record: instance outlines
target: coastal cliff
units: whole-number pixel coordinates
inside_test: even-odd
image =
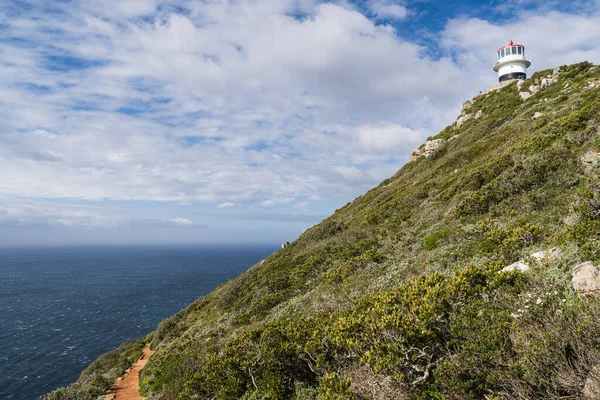
[[[144,343],[150,343],[155,353],[140,374],[141,393],[151,399],[535,399],[594,398],[600,389],[600,307],[598,272],[600,259],[600,67],[583,63],[535,73],[528,81],[513,81],[466,102],[460,118],[433,138],[394,175],[302,234],[297,240],[163,322],[146,339],[120,347],[92,365],[75,384],[47,395],[46,399],[95,399],[103,394],[125,364],[138,358]]]

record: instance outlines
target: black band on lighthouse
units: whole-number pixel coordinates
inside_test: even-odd
[[[511,73],[505,74],[499,77],[499,82],[502,82],[507,80],[518,79],[526,79],[526,74],[521,72],[517,72],[515,73]]]

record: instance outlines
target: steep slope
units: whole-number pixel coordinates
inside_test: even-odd
[[[156,352],[142,373],[141,391],[151,399],[366,398],[382,399],[579,398],[593,387],[594,375],[600,372],[600,303],[595,296],[579,296],[571,282],[572,267],[584,261],[600,262],[600,179],[598,175],[600,89],[589,83],[600,81],[600,68],[587,63],[562,67],[554,78],[546,79],[551,70],[539,72],[523,83],[514,82],[466,103],[462,118],[433,138],[437,148],[407,164],[395,175],[301,235],[299,239],[159,325],[151,339]],[[531,271],[498,273],[503,267],[522,259]],[[558,251],[536,261],[528,255],[555,247]],[[533,96],[519,95],[532,85]]]

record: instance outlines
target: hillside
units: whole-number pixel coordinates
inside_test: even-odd
[[[573,267],[587,261],[600,265],[600,83],[600,68],[588,62],[535,73],[527,82],[515,82],[480,95],[465,104],[461,118],[434,137],[399,172],[301,235],[297,240],[163,322],[147,339],[157,351],[141,374],[142,393],[152,399],[578,399],[589,395],[600,386],[600,300],[594,295],[584,296],[572,287]],[[47,399],[94,399],[107,388],[101,375],[112,367],[107,363],[90,367],[78,383],[49,395]],[[529,266],[529,271],[498,271],[518,261]]]

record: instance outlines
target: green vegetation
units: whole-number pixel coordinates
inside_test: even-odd
[[[357,399],[383,398],[404,399],[580,399],[588,375],[600,367],[600,300],[593,296],[580,298],[571,286],[571,266],[586,260],[600,262],[600,180],[597,169],[585,169],[580,157],[600,148],[600,89],[589,90],[590,80],[600,80],[600,68],[584,63],[562,67],[558,82],[544,88],[524,102],[519,95],[516,83],[478,98],[466,112],[482,111],[481,118],[444,129],[436,138],[451,139],[434,155],[406,164],[397,174],[342,208],[288,246],[160,324],[153,336],[152,346],[157,351],[141,374],[141,391],[151,399]],[[551,246],[560,248],[561,258],[533,265],[530,273],[497,273],[505,266]],[[549,73],[543,70],[530,78],[523,88]]]
[[[124,374],[125,371],[141,357],[144,344],[144,340],[128,341],[115,349],[101,356],[83,371],[78,380],[78,381],[64,388],[59,389],[43,397],[44,400],[95,400],[100,396],[104,395],[117,378]]]

